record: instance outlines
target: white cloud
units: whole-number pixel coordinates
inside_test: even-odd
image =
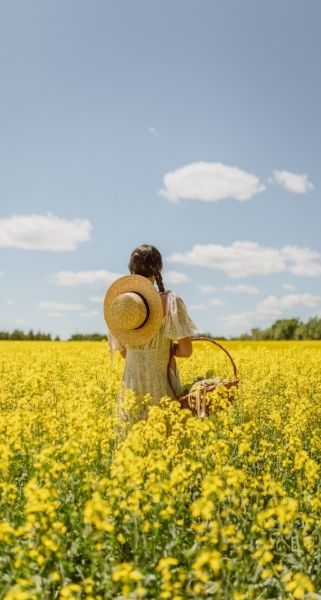
[[[80,243],[90,240],[92,225],[88,220],[78,219],[77,218],[69,220],[60,218],[49,213],[46,215],[14,215],[8,218],[0,220],[0,247],[33,250],[67,251],[71,251],[76,249]]]
[[[228,198],[233,198],[239,201],[247,201],[255,195],[265,190],[266,188],[255,175],[242,170],[236,167],[217,162],[213,163],[201,162],[196,162],[184,166],[166,174],[163,179],[164,187],[160,190],[159,195],[163,196],[174,203],[180,199],[198,200],[205,202],[214,202]]]
[[[320,263],[321,256],[319,252],[306,248],[300,248],[296,246],[292,246],[288,245],[283,247],[281,250],[283,255],[288,262],[293,264],[289,266],[289,271],[295,275],[304,276],[317,276],[321,275],[321,261]]]
[[[283,271],[285,267],[285,260],[279,255],[279,251],[269,248],[264,248],[253,242],[247,242],[235,241],[232,245],[228,246],[218,245],[213,244],[203,245],[199,244],[194,246],[191,251],[171,255],[167,260],[171,262],[214,268],[224,271],[228,275],[232,277],[245,277],[249,275],[254,275],[259,273],[264,274]]]
[[[225,302],[218,298],[213,298],[209,300],[208,299],[207,305],[210,306],[221,306],[225,305]]]
[[[17,320],[15,321],[17,325],[25,325],[29,322],[28,321],[22,318],[17,318],[19,319],[15,319]]]
[[[192,304],[188,305],[188,309],[191,310],[204,310],[207,306],[207,304],[205,303],[200,303],[198,304]]]
[[[200,288],[201,292],[207,294],[207,293],[211,293],[215,291],[216,291],[216,287],[212,285],[199,285],[199,290]]]
[[[104,296],[92,296],[88,299],[92,302],[98,304],[103,304],[104,300]]]
[[[190,279],[186,274],[179,272],[173,271],[169,271],[164,273],[164,277],[163,277],[165,282],[171,284],[178,284],[185,283],[190,281]]]
[[[4,272],[2,271],[0,271],[0,276],[4,275]]]
[[[234,331],[236,327],[237,329],[241,328],[242,331],[246,331],[250,327],[253,322],[253,313],[250,311],[244,311],[244,312],[222,316],[219,320],[223,327],[231,331]]]
[[[263,315],[266,317],[276,317],[281,315],[286,310],[301,306],[308,308],[316,308],[320,306],[321,302],[321,296],[308,293],[301,294],[290,294],[277,299],[273,294],[258,304],[256,308],[257,315]]]
[[[307,293],[301,294],[291,294],[278,298],[271,295],[257,305],[255,310],[250,310],[239,313],[227,315],[222,315],[219,319],[219,323],[227,330],[229,334],[234,334],[247,331],[251,328],[257,326],[262,326],[262,324],[280,317],[288,310],[298,307],[310,308],[317,309],[321,304],[321,295],[315,295]]]
[[[48,277],[49,281],[57,285],[72,287],[78,287],[82,285],[86,285],[94,287],[108,286],[117,279],[123,276],[123,274],[101,270],[95,270],[93,271],[61,271]],[[190,281],[190,279],[186,274],[175,271],[169,271],[164,274],[164,281],[169,284],[181,284]],[[101,300],[90,300],[97,303]]]
[[[303,174],[297,174],[286,170],[281,171],[275,170],[273,173],[274,179],[282,186],[291,191],[295,193],[306,193],[314,188],[314,186],[308,179],[307,175]]]
[[[282,286],[283,289],[287,291],[294,291],[296,289],[294,285],[290,283],[283,283]]]
[[[265,317],[274,317],[278,316],[282,314],[282,303],[281,299],[278,299],[274,296],[270,296],[265,299],[260,303],[258,304],[256,309],[258,314],[260,314]]]
[[[85,307],[83,305],[74,303],[67,303],[51,301],[38,302],[38,307],[43,310],[53,313],[59,312],[60,313],[68,311],[71,312],[76,312],[85,310]]]
[[[258,243],[246,241],[235,241],[229,246],[210,244],[206,245],[196,244],[190,251],[173,254],[167,258],[169,263],[178,263],[217,269],[222,271],[232,278],[241,278],[253,275],[265,275],[287,271],[297,275],[308,276],[316,276],[321,274],[321,254],[308,248],[301,248],[294,246],[288,246],[278,249],[260,246]]]
[[[154,127],[150,126],[148,127],[148,131],[152,134],[157,137],[159,137],[159,133],[158,132]]]
[[[87,310],[87,311],[80,313],[80,315],[81,317],[90,318],[99,316],[99,311],[95,310]]]
[[[74,287],[78,287],[82,285],[86,285],[94,287],[107,286],[120,277],[122,277],[122,274],[101,270],[95,270],[93,271],[61,271],[53,275],[48,276],[48,280],[52,283],[63,286]]]
[[[235,285],[231,285],[223,286],[220,291],[226,292],[239,293],[251,294],[255,294],[259,293],[259,289],[254,286],[252,286],[244,284],[239,284]]]
[[[217,288],[217,287],[210,285],[200,285],[199,287],[202,293],[209,293],[215,291],[250,294],[257,294],[260,290],[254,286],[243,284],[237,284],[235,285],[228,285]]]
[[[209,307],[216,307],[223,306],[226,304],[221,299],[217,298],[212,298],[210,299],[205,301],[205,302],[194,304],[189,305],[189,309],[194,310],[201,310],[205,309]]]
[[[5,301],[8,305],[12,305],[14,304],[14,300],[10,299],[6,299]]]

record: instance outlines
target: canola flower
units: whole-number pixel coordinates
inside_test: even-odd
[[[201,420],[180,409],[177,403],[165,398],[155,407],[150,396],[139,398],[127,392],[124,403],[130,418],[119,422],[114,408],[120,387],[122,361],[115,355],[111,365],[106,343],[0,342],[0,600],[137,600],[178,600],[319,599],[321,595],[321,485],[320,480],[321,434],[320,342],[227,343],[240,369],[241,385],[231,404],[223,388],[213,394],[211,417]],[[183,382],[191,382],[198,375],[231,375],[225,355],[200,342],[189,360],[180,361]],[[140,421],[142,410],[149,418]]]

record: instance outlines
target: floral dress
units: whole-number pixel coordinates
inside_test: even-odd
[[[123,377],[123,390],[130,390],[143,395],[150,394],[154,404],[158,404],[163,396],[175,397],[168,381],[167,370],[171,344],[173,340],[191,337],[197,333],[197,327],[188,315],[184,302],[173,292],[167,292],[166,312],[159,330],[148,342],[140,346],[122,346],[114,336],[109,333],[109,341],[111,350],[126,350],[126,359]],[[178,394],[180,390],[179,374],[171,369],[171,383]]]

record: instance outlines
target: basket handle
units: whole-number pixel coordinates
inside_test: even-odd
[[[238,379],[238,373],[236,365],[231,355],[228,351],[224,346],[213,339],[205,337],[192,337],[191,340],[192,342],[199,341],[205,341],[210,342],[221,349],[228,357],[232,365],[235,379]]]
[[[192,337],[191,340],[192,342],[199,341],[207,341],[212,343],[216,346],[220,348],[228,357],[231,363],[233,368],[234,377],[238,382],[238,373],[237,368],[233,359],[231,355],[225,347],[211,338],[203,337]],[[173,355],[173,346],[171,343],[170,354],[169,359],[167,367],[167,377],[169,385],[174,394],[176,395],[176,392],[172,384],[170,374],[170,365],[171,359]]]

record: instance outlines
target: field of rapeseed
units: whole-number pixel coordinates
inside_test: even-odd
[[[116,422],[115,403],[120,384],[122,361],[118,355],[110,362],[106,343],[2,342],[0,348],[0,600],[142,599],[194,600],[321,599],[321,388],[320,383],[321,343],[227,343],[238,365],[242,384],[231,406],[220,392],[213,398],[213,415],[203,421],[178,408],[177,403],[164,399],[160,407],[150,405],[150,397],[144,400],[149,412],[148,420],[135,423],[135,398],[129,393],[126,399],[134,425]],[[230,367],[224,354],[203,343],[197,346],[192,357],[179,363],[184,382],[209,371],[230,375]]]

